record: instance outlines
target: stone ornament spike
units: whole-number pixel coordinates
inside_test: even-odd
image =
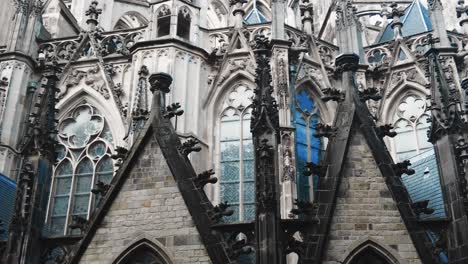
[[[167,106],[166,110],[163,115],[165,119],[171,119],[171,118],[180,116],[184,114],[184,112],[181,108],[180,110],[181,106],[180,103],[174,103],[169,106]]]
[[[94,0],[95,1],[92,1],[88,9],[85,13],[85,15],[89,17],[87,21],[85,22],[88,24],[90,31],[94,31],[99,23],[98,21],[99,17],[102,13],[102,9],[98,8],[98,1]]]
[[[412,204],[411,205],[411,206],[413,210],[416,215],[425,214],[429,215],[433,213],[434,213],[435,210],[431,208],[428,208],[429,202],[431,201],[427,200],[423,200],[425,201],[416,202]]]
[[[201,147],[197,146],[199,143],[200,142],[196,139],[188,139],[190,140],[185,141],[179,149],[180,153],[185,156],[188,156],[190,153],[195,152],[199,152],[201,151]]]
[[[409,160],[405,160],[405,161],[398,163],[392,165],[393,168],[398,177],[400,177],[404,174],[409,175],[413,175],[415,174],[415,170],[414,169],[410,169],[411,163]]]
[[[359,93],[360,100],[363,102],[370,101],[368,100],[378,101],[382,99],[382,95],[380,93],[379,89],[373,87],[371,88],[365,89],[361,91],[357,92]]]
[[[220,222],[223,217],[230,216],[234,214],[234,211],[232,210],[228,210],[228,209],[230,206],[227,201],[225,202],[223,202],[216,206],[215,206],[211,212],[211,217],[210,217],[212,224],[215,224]]]
[[[213,169],[207,171],[205,171],[199,174],[198,175],[194,182],[199,188],[203,188],[205,185],[210,184],[214,184],[218,182],[218,178],[216,177],[212,177],[215,173]]]
[[[98,182],[94,185],[97,186],[90,191],[95,195],[100,194],[102,198],[103,197],[106,196],[107,193],[111,186],[110,184],[106,184],[103,182],[98,180]]]
[[[390,124],[385,124],[387,125],[383,125],[376,128],[377,135],[381,138],[385,137],[386,136],[393,138],[393,137],[397,136],[397,132],[393,129],[396,129]]]

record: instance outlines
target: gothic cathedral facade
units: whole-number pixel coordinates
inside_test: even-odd
[[[3,0],[0,12],[0,151],[0,263],[11,264],[330,264],[468,264],[468,7],[463,0],[372,0]]]

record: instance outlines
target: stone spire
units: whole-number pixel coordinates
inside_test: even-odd
[[[396,4],[395,2],[390,6],[391,8],[387,18],[392,19],[393,19],[392,26],[393,31],[394,29],[394,35],[396,40],[401,39],[403,38],[401,29],[403,25],[401,18],[404,14],[404,9],[400,7],[399,9],[397,2]]]
[[[352,0],[339,0],[336,9],[336,25],[338,45],[342,54],[349,53],[361,54],[362,48],[362,26],[356,15],[357,8],[353,6]]]
[[[308,35],[313,35],[313,3],[309,0],[302,0],[300,7],[302,17],[303,29]]]
[[[464,27],[463,28],[464,34],[468,34],[468,6],[465,5],[465,0],[459,0],[458,3],[458,5],[456,9],[457,15],[457,17],[460,21],[460,26]]]
[[[445,20],[443,10],[443,6],[440,0],[428,0],[429,11],[431,20],[433,25],[434,35],[437,38],[439,38],[440,42],[436,44],[436,46],[445,47],[450,47],[450,43],[448,38]]]
[[[243,28],[243,26],[245,11],[243,7],[244,4],[248,2],[245,0],[231,0],[230,3],[231,6],[234,6],[233,13],[235,20],[234,28],[238,29]]]

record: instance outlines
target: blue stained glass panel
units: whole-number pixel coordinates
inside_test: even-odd
[[[233,141],[231,142],[222,142],[221,145],[221,161],[238,161],[240,157],[239,156],[240,148],[239,141]]]
[[[89,152],[92,157],[101,157],[106,153],[107,147],[105,143],[103,142],[96,142],[89,148]]]
[[[57,235],[63,235],[66,218],[67,217],[53,217],[51,221],[51,225],[50,230],[51,233]]]
[[[233,204],[238,204],[239,202],[239,183],[225,183],[221,185],[220,194],[221,192],[221,201],[224,202],[228,201],[227,202],[232,205]]]
[[[244,180],[253,180],[254,178],[254,161],[252,160],[244,160],[243,162],[244,172],[243,176]]]
[[[238,182],[239,180],[239,172],[240,174],[239,168],[239,162],[224,162],[222,163],[221,164],[221,171],[222,179],[221,179],[223,183],[228,182]]]
[[[255,218],[255,207],[253,203],[244,203],[244,220],[247,221],[253,221]]]
[[[56,181],[56,190],[55,194],[58,195],[67,195],[70,193],[71,187],[72,178],[71,177],[67,177],[65,178],[57,178]]]
[[[101,160],[97,166],[96,173],[97,171],[97,180],[98,180],[107,184],[111,182],[113,176],[114,170],[112,162],[108,156],[106,156]]]
[[[74,216],[76,214],[87,214],[89,201],[89,194],[87,195],[75,195],[74,201],[73,212]]]
[[[295,117],[296,139],[296,161],[298,185],[298,198],[305,201],[310,200],[309,194],[310,192],[310,188],[309,177],[304,175],[305,166],[307,162],[313,162],[317,164],[319,163],[320,159],[321,139],[314,137],[315,127],[319,120],[319,112],[311,96],[305,89],[296,93]],[[313,187],[316,188],[317,184],[316,185],[317,178],[313,177]]]
[[[254,181],[244,181],[243,187],[244,197],[243,195],[244,202],[250,203],[254,202],[255,196]]]
[[[67,214],[69,198],[69,196],[65,196],[61,197],[56,197],[55,199],[53,211],[52,215],[55,216],[66,216]]]

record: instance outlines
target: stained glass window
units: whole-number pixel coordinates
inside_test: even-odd
[[[429,129],[430,125],[428,121],[430,114],[426,106],[425,100],[421,97],[413,94],[409,94],[401,100],[394,116],[394,124],[395,130],[398,134],[393,140],[393,148],[397,161],[403,161],[425,153],[432,149],[432,144],[428,140],[427,132]]]
[[[229,222],[253,220],[254,216],[254,161],[252,136],[250,130],[251,106],[253,95],[253,91],[244,84],[238,84],[230,94],[224,104],[220,125],[220,201],[224,202],[226,201],[231,205],[230,209],[234,210],[234,215],[224,219]]]
[[[65,235],[73,233],[66,227],[72,223],[73,215],[88,219],[92,208],[98,206],[98,196],[90,192],[98,181],[108,184],[112,179],[114,172],[113,162],[110,157],[113,147],[113,138],[105,118],[91,105],[84,103],[71,110],[60,122],[58,138],[59,144],[56,149],[57,155],[57,164],[54,169],[54,179],[52,187],[48,218],[48,230],[51,235]]]
[[[314,137],[315,129],[315,125],[319,123],[320,111],[312,98],[310,92],[304,89],[297,91],[295,101],[295,113],[294,120],[296,131],[296,151],[298,195],[298,200],[308,201],[312,198],[310,197],[311,187],[311,182],[309,178],[303,174],[307,162],[312,162],[318,164],[320,160],[321,146],[321,142],[320,138]],[[317,176],[312,176],[313,181],[313,186],[316,187],[318,178]]]

